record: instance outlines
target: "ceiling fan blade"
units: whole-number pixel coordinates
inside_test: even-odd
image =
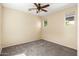
[[[36,3],[33,4],[37,7],[38,7],[38,4]]]
[[[42,11],[47,12],[47,10],[43,9],[41,9]]]
[[[45,8],[51,5],[48,4],[43,6],[40,8]]]
[[[30,8],[29,11],[38,9],[36,8]]]

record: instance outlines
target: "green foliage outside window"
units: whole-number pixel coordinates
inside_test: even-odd
[[[46,28],[47,24],[47,20],[44,20],[44,25]]]

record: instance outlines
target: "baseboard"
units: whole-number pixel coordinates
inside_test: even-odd
[[[43,40],[53,43],[60,45],[64,47],[66,47],[77,51],[78,50],[67,46],[62,45],[55,42],[53,42],[49,40],[41,39],[42,40]]]
[[[33,42],[38,40],[36,40],[34,40],[30,41],[18,44],[5,47],[1,47],[3,48],[1,49],[9,47],[16,46],[23,44],[24,44],[28,43]],[[41,39],[37,39],[39,40]]]

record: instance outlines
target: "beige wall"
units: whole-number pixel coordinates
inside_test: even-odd
[[[4,11],[3,16],[3,34],[2,47],[6,47],[14,45],[28,42],[36,40],[38,40],[40,36],[40,32],[41,24],[40,19],[36,16],[34,16],[30,14],[26,13],[11,9],[7,8],[3,8],[5,9],[2,11]]]
[[[2,35],[2,8],[0,3],[0,54],[1,52],[1,47],[2,49],[1,45],[2,41],[1,43]]]
[[[77,28],[78,26],[77,30],[78,34],[77,32],[78,43],[77,41],[78,50],[78,54],[77,54],[79,57],[79,12],[78,12],[78,16],[77,19],[78,17],[77,24]],[[78,11],[79,11],[79,3],[78,5]]]
[[[77,40],[76,40],[76,28],[75,25],[72,26],[70,26],[74,28],[70,28],[70,30],[72,30],[72,32],[71,33],[67,32],[67,29],[66,29],[67,27],[65,28],[65,26],[64,26],[64,19],[66,18],[64,17],[66,13],[69,13],[73,11],[77,12],[77,8],[76,7],[67,8],[63,10],[60,10],[60,11],[54,13],[54,14],[52,14],[46,17],[48,22],[48,24],[47,27],[45,27],[43,28],[43,32],[42,32],[43,34],[42,34],[42,37],[44,39],[64,46],[67,46],[67,47],[73,48],[73,49],[77,49]],[[71,35],[71,37],[69,38],[68,35]],[[75,20],[76,21],[76,20]],[[73,30],[72,29],[73,29]]]

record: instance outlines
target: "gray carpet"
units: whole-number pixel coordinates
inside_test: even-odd
[[[77,56],[77,51],[73,49],[66,47],[53,43],[43,40],[38,40],[36,41],[35,41],[23,44],[13,46],[4,48],[2,49],[1,56],[12,56],[17,55],[23,53],[27,56]]]

